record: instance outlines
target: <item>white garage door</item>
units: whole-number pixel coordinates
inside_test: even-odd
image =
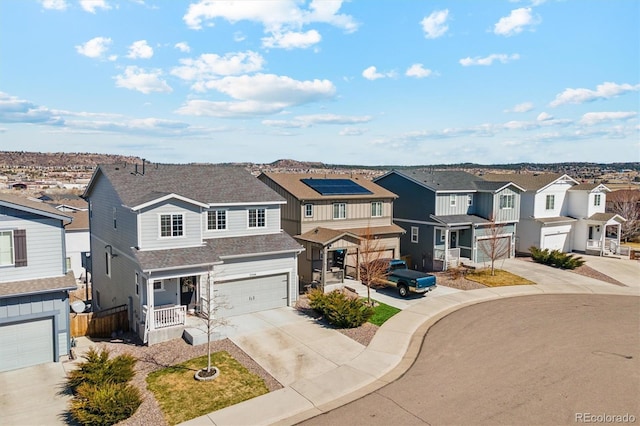
[[[0,326],[0,371],[6,371],[54,361],[53,318],[44,319],[21,322]]]
[[[287,273],[242,280],[228,281],[214,284],[214,296],[217,302],[228,306],[219,310],[216,314],[227,317],[255,312],[287,306],[287,295],[288,284]]]
[[[495,239],[487,238],[478,239],[477,244],[476,263],[490,262],[492,256],[495,256],[495,260],[511,257],[511,236],[506,236],[504,237],[499,237]]]
[[[547,248],[550,250],[557,250],[565,252],[569,250],[568,244],[569,242],[568,233],[558,233],[560,234],[546,235],[543,236],[543,249]]]

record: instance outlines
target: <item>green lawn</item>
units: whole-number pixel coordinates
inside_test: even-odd
[[[381,302],[375,301],[379,304],[374,308],[374,315],[367,321],[375,325],[380,326],[390,318],[397,313],[400,312],[400,309],[390,306]]]
[[[177,365],[150,373],[146,379],[149,390],[153,393],[161,408],[164,416],[169,424],[174,425],[267,393],[269,392],[262,378],[250,372],[227,352],[221,351],[212,354],[212,366],[216,366],[221,372],[215,380],[205,382],[195,380],[194,375],[196,371],[207,366],[207,356],[198,357]]]
[[[516,285],[532,285],[536,283],[504,270],[494,269],[495,275],[492,277],[490,268],[486,268],[484,269],[476,270],[468,273],[465,278],[469,280],[474,281],[489,287],[509,286]]]

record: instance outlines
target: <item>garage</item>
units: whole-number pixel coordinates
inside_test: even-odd
[[[476,263],[490,262],[492,256],[492,252],[496,254],[495,259],[509,258],[511,254],[511,236],[504,236],[493,239],[494,238],[479,238],[477,242],[477,246]]]
[[[247,279],[218,282],[214,284],[214,297],[218,303],[229,305],[228,307],[219,310],[216,314],[227,317],[239,315],[287,306],[288,296],[288,289],[289,283],[287,274],[278,274]]]
[[[0,327],[0,371],[7,371],[31,366],[54,361],[54,343],[53,318],[46,318],[7,324]]]
[[[569,244],[569,233],[558,233],[550,235],[543,235],[542,249],[557,250],[565,252],[570,251]]]

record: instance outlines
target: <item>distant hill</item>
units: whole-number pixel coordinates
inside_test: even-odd
[[[640,172],[640,162],[614,163],[598,163],[576,162],[552,163],[521,163],[486,165],[471,163],[443,164],[414,166],[381,165],[377,166],[330,164],[319,162],[308,162],[289,159],[281,159],[261,166],[276,169],[302,170],[309,169],[330,169],[351,170],[355,169],[378,170],[417,168],[448,169],[461,169],[480,172],[484,170],[510,170],[524,172],[561,172],[570,174],[579,171],[617,171],[628,170]],[[133,156],[89,153],[65,153],[61,152],[49,153],[18,151],[0,151],[0,167],[5,168],[9,167],[74,168],[94,169],[97,164],[124,162],[132,164],[142,162],[141,158]],[[261,164],[246,163],[224,163],[249,167]]]

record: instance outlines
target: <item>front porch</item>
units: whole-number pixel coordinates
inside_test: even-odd
[[[620,250],[621,223],[627,220],[616,214],[610,213],[596,213],[587,220],[587,237],[585,249],[585,254],[601,256],[612,254],[619,254]]]

